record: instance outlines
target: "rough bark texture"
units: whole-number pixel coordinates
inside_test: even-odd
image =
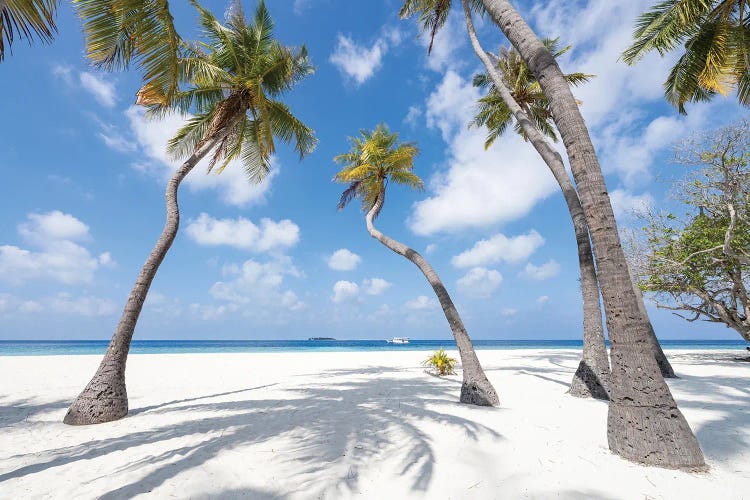
[[[661,347],[649,318],[647,310],[644,301],[642,293],[635,280],[633,280],[632,285],[637,301],[639,310],[645,322],[648,334],[648,340],[650,344],[652,352],[655,358],[663,377],[668,378],[678,378]]]
[[[70,406],[63,422],[70,425],[84,425],[102,423],[119,419],[128,414],[128,401],[125,380],[126,362],[135,327],[151,284],[161,263],[173,242],[179,228],[179,210],[177,200],[177,190],[182,180],[208,152],[216,142],[212,141],[196,151],[175,173],[169,181],[166,191],[166,221],[163,232],[141,270],[132,289],[120,320],[103,359],[94,376],[82,392]]]
[[[632,461],[660,467],[694,469],[705,467],[703,455],[697,440],[677,406],[654,358],[647,328],[640,313],[604,180],[593,145],[575,99],[556,61],[508,0],[483,0],[483,4],[493,20],[501,29],[538,79],[542,89],[549,100],[553,117],[566,148],[594,246],[600,287],[604,301],[608,331],[610,335],[612,372],[610,382],[610,400],[608,422],[608,442],[612,451]]]
[[[496,68],[496,60],[482,49],[474,28],[468,0],[462,0],[468,33],[475,52],[484,65],[501,97],[525,133],[529,141],[546,163],[561,188],[572,220],[577,243],[581,283],[583,311],[583,355],[568,392],[574,396],[586,398],[608,399],[608,382],[610,370],[604,335],[596,270],[588,232],[588,228],[579,198],[560,155],[538,129],[515,100]]]
[[[427,279],[435,292],[454,336],[461,360],[463,377],[460,399],[461,403],[483,406],[494,406],[499,404],[499,398],[494,388],[487,378],[477,357],[470,339],[457,310],[454,305],[446,289],[432,267],[419,253],[397,241],[386,236],[374,227],[373,222],[374,217],[381,209],[384,202],[384,190],[366,216],[367,228],[370,235],[394,252],[405,257],[417,266]]]

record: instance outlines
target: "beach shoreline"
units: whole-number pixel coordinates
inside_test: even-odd
[[[731,361],[744,353],[738,350],[666,350],[680,378],[668,381],[673,393],[702,446],[711,471],[701,475],[641,466],[617,458],[606,449],[606,403],[573,398],[564,393],[580,358],[580,349],[510,349],[477,351],[501,399],[499,408],[468,407],[457,403],[461,375],[442,379],[427,375],[420,363],[430,351],[313,352],[190,354],[134,354],[129,358],[127,376],[131,413],[123,420],[94,426],[72,427],[60,423],[67,407],[97,368],[99,355],[0,356],[0,497],[87,498],[128,498],[132,497],[251,498],[422,498],[744,498],[750,484],[750,390],[750,364]]]

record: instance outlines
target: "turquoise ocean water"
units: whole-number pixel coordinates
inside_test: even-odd
[[[332,341],[310,340],[134,340],[131,347],[132,354],[184,353],[229,353],[252,352],[339,352],[376,351],[433,350],[442,346],[448,349],[455,348],[455,343],[451,340],[411,340],[410,344],[402,345],[389,344],[384,340],[338,340]],[[0,341],[0,356],[37,355],[70,355],[103,354],[108,344],[107,340],[73,341]],[[582,344],[581,340],[475,340],[474,344],[477,349],[540,349],[581,348]],[[665,349],[731,349],[744,350],[747,343],[741,340],[664,340],[660,342]]]

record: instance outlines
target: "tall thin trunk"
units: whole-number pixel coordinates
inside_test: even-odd
[[[581,283],[583,311],[583,355],[568,392],[577,397],[591,397],[608,400],[608,381],[610,370],[604,335],[596,271],[589,237],[588,228],[578,195],[566,170],[561,156],[550,144],[514,99],[503,78],[496,69],[496,62],[482,48],[475,31],[468,0],[462,0],[468,33],[475,52],[484,65],[504,102],[525,133],[530,142],[545,162],[561,188],[572,220],[577,243]]]
[[[460,397],[460,403],[472,404],[480,406],[493,406],[499,404],[499,399],[494,388],[487,378],[477,357],[470,339],[457,310],[454,305],[446,289],[433,268],[419,253],[397,241],[386,236],[374,227],[373,220],[384,204],[385,191],[382,190],[375,204],[366,216],[367,229],[371,236],[396,253],[405,257],[417,266],[427,279],[436,294],[455,339],[461,360],[463,375],[463,380]]]
[[[611,450],[627,459],[651,465],[673,468],[700,468],[705,466],[703,455],[696,438],[676,404],[652,353],[646,325],[639,310],[602,172],[586,126],[568,84],[554,58],[508,0],[481,0],[493,20],[501,29],[537,78],[543,91],[549,100],[553,117],[565,145],[589,228],[595,252],[599,281],[604,303],[611,348],[610,402],[608,420],[608,442]]]
[[[160,237],[142,268],[132,289],[118,325],[95,375],[69,408],[63,422],[72,425],[84,425],[108,422],[122,418],[128,413],[128,401],[125,380],[126,361],[135,328],[149,289],[158,269],[174,240],[179,226],[179,209],[177,201],[177,191],[182,180],[212,148],[216,144],[216,140],[211,140],[202,146],[173,174],[166,188],[166,222]]]
[[[645,305],[642,293],[631,271],[632,285],[637,301],[639,311],[647,328],[649,344],[662,374],[666,378],[678,378],[666,356],[657,338]]]

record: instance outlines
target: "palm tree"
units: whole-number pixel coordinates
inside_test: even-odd
[[[57,8],[57,0],[0,0],[0,63],[4,59],[6,47],[11,48],[16,36],[27,38],[29,42],[36,36],[43,42],[50,42],[57,30],[54,20]]]
[[[497,56],[490,58],[495,60],[495,67],[514,100],[542,134],[554,142],[558,141],[549,107],[549,102],[537,81],[517,52],[511,48],[501,47]],[[514,118],[511,112],[488,73],[479,73],[474,76],[472,85],[487,91],[486,95],[479,100],[478,111],[471,125],[480,127],[485,126],[489,133],[484,148],[489,148],[496,139],[503,134]],[[546,48],[557,58],[568,52],[573,46],[559,47],[559,39],[542,39]],[[588,82],[593,75],[577,72],[565,75],[566,81],[575,86]],[[515,129],[525,140],[529,140],[520,123],[516,122]]]
[[[514,120],[516,131],[526,140],[531,142],[546,162],[562,190],[573,224],[578,250],[583,311],[583,349],[582,358],[572,380],[569,391],[573,396],[608,400],[608,382],[610,370],[604,335],[595,264],[584,213],[576,191],[559,154],[544,136],[553,141],[557,139],[549,108],[549,102],[526,65],[515,50],[501,49],[498,56],[483,52],[476,35],[468,4],[465,3],[465,17],[472,44],[482,60],[486,59],[490,67],[487,73],[475,75],[473,82],[475,86],[488,90],[487,94],[479,100],[478,111],[470,125],[488,127],[488,136],[484,148],[489,148]],[[542,42],[556,58],[569,50],[570,46],[559,49],[557,40],[546,39]],[[567,80],[574,85],[588,81],[591,75],[573,73],[565,76]],[[499,79],[499,86],[494,83],[494,79]]]
[[[412,143],[399,143],[399,134],[390,132],[384,124],[379,124],[373,132],[362,130],[359,137],[351,138],[351,151],[338,156],[334,160],[344,167],[333,179],[349,185],[340,198],[338,209],[343,209],[353,198],[360,198],[366,215],[367,228],[370,235],[394,252],[408,259],[417,266],[427,279],[437,296],[455,339],[462,363],[463,377],[460,399],[462,403],[484,406],[493,406],[499,403],[496,391],[485,375],[459,314],[446,289],[432,266],[416,251],[382,233],[374,227],[374,221],[382,210],[385,200],[386,186],[391,182],[417,189],[423,189],[423,182],[413,171],[414,158],[418,153],[418,148]]]
[[[624,458],[646,464],[665,467],[694,469],[704,467],[704,458],[696,438],[677,406],[654,358],[645,319],[640,313],[603,175],[587,128],[568,83],[554,58],[523,18],[508,0],[481,0],[481,8],[502,31],[536,77],[549,101],[554,122],[564,142],[593,245],[611,345],[611,366],[608,438],[610,449]],[[419,8],[445,10],[450,8],[451,0],[406,0],[402,14]],[[432,17],[446,19],[446,14]]]
[[[717,94],[726,95],[737,89],[740,103],[750,107],[750,0],[665,0],[656,4],[638,18],[634,35],[634,42],[623,54],[624,61],[632,65],[649,52],[656,50],[662,56],[682,45],[684,52],[670,72],[664,85],[666,99],[684,114],[686,102],[708,101]]]
[[[204,158],[210,155],[209,170],[219,163],[218,172],[224,169],[231,160],[239,159],[251,180],[259,183],[269,171],[270,156],[275,152],[274,136],[285,142],[293,142],[301,158],[313,150],[317,142],[311,130],[292,114],[287,106],[277,99],[313,71],[305,48],[293,49],[284,46],[274,39],[272,20],[262,0],[258,4],[253,23],[248,25],[238,1],[228,13],[226,24],[222,24],[210,13],[193,0],[193,4],[199,12],[200,20],[206,40],[200,47],[183,47],[184,56],[180,61],[180,72],[189,84],[187,89],[174,91],[172,105],[182,112],[192,110],[194,114],[169,142],[168,150],[176,158],[187,158],[169,181],[166,191],[166,224],[160,237],[139,274],[103,360],[93,378],[71,406],[63,422],[70,424],[93,424],[119,419],[127,414],[128,404],[125,382],[125,366],[132,336],[147,293],[159,266],[175,238],[179,223],[177,192],[180,182]],[[157,116],[170,112],[163,93],[150,100],[150,113]]]

